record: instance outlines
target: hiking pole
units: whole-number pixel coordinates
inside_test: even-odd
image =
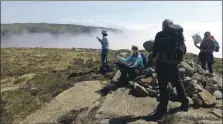
[[[155,70],[156,60],[157,62],[157,57],[155,57],[153,61],[152,68],[153,66]]]

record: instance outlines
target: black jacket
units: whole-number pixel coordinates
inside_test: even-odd
[[[171,31],[167,30],[163,30],[165,31],[161,31],[156,34],[154,43],[153,48],[153,58],[157,57],[157,55],[162,55],[160,54],[167,52],[165,51],[170,50],[174,49],[175,45],[175,42],[170,41],[166,41],[165,39],[171,37],[171,35],[173,35]],[[181,40],[183,40],[182,44],[185,46],[184,48],[185,54],[186,52],[186,46],[184,42],[184,37],[182,37],[183,39]],[[184,32],[183,31],[183,29],[180,29],[180,33]]]

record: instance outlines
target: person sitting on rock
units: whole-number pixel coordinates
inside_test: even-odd
[[[215,46],[214,42],[210,37],[211,33],[208,31],[206,32],[205,32],[203,40],[201,44],[200,45],[199,47],[194,41],[194,45],[199,49],[200,49],[200,51],[198,57],[198,58],[201,63],[202,69],[206,70],[206,63],[207,63],[209,71],[209,73],[213,73],[213,67],[212,67],[214,62],[214,58],[213,53],[215,50]]]
[[[118,62],[117,65],[120,69],[121,75],[119,81],[123,84],[127,84],[126,79],[127,73],[128,75],[128,80],[132,80],[136,78],[140,73],[144,66],[143,63],[143,59],[138,50],[138,47],[133,45],[132,48],[133,54],[129,56],[125,59],[126,63],[127,63],[129,64],[125,64]],[[124,82],[126,83],[123,83]]]

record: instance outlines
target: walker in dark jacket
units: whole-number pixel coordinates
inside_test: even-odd
[[[215,50],[215,45],[214,41],[210,38],[210,32],[205,32],[205,34],[203,40],[200,45],[199,47],[198,45],[194,43],[197,48],[201,50],[200,51],[198,57],[198,58],[201,63],[202,69],[206,70],[206,62],[208,66],[209,73],[213,73],[213,67],[212,67],[214,62],[214,58],[213,53]]]
[[[171,36],[170,32],[165,30],[168,26],[173,24],[174,23],[170,20],[168,19],[163,21],[163,31],[158,32],[156,35],[153,48],[153,55],[152,55],[154,59],[157,57],[155,66],[158,80],[159,84],[160,98],[160,102],[157,107],[156,112],[152,115],[151,116],[151,120],[157,121],[158,120],[162,118],[167,112],[167,107],[169,99],[167,86],[169,81],[174,84],[177,90],[178,95],[181,101],[180,102],[182,103],[179,110],[188,111],[188,107],[189,105],[188,101],[184,87],[182,83],[182,79],[180,77],[179,73],[179,69],[178,64],[171,64],[164,61],[163,60],[163,56],[165,53],[165,49],[168,49],[168,47],[173,46],[175,45],[170,42],[163,40],[164,39]]]

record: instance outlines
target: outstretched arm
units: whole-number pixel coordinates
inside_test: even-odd
[[[96,37],[101,44],[102,42],[102,40],[100,38]]]
[[[194,41],[194,45],[199,49],[201,49],[200,46],[198,46]]]

